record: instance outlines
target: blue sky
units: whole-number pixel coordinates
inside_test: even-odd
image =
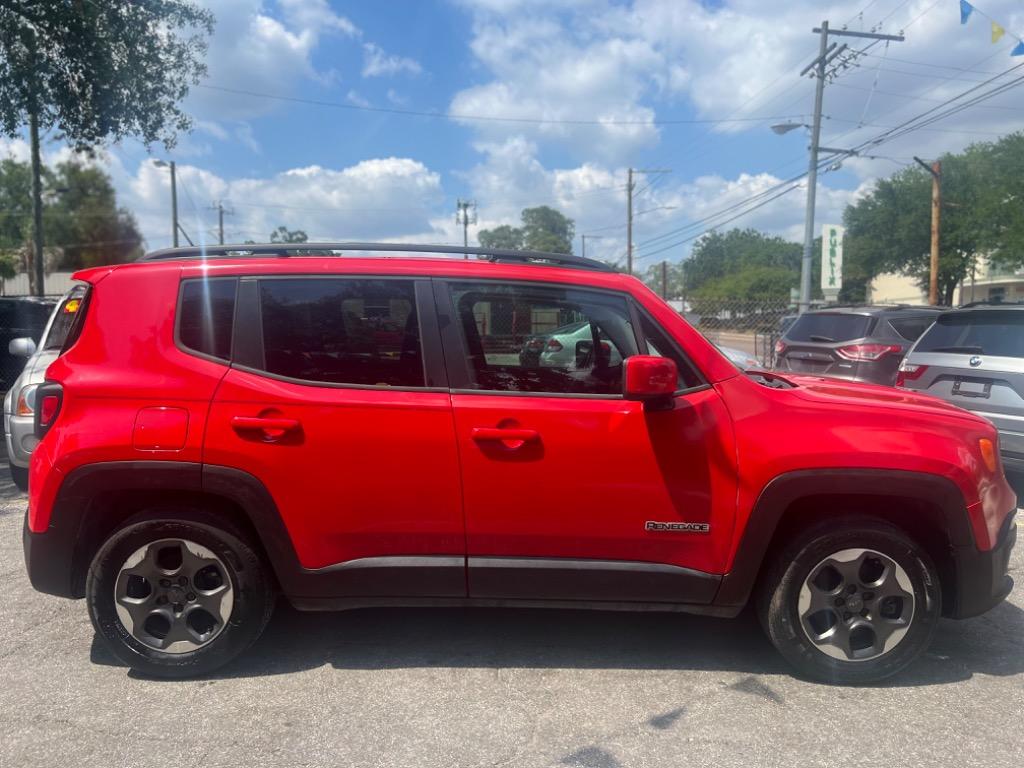
[[[806,168],[805,131],[778,136],[768,129],[774,121],[809,121],[814,83],[796,76],[818,48],[810,29],[824,19],[856,29],[905,30],[907,42],[876,46],[855,61],[826,89],[824,142],[850,147],[1024,60],[1009,58],[1015,35],[1024,35],[1024,10],[1016,0],[983,0],[979,11],[1003,23],[1009,33],[997,44],[990,43],[990,21],[980,14],[961,27],[957,0],[864,0],[822,3],[815,0],[415,0],[201,0],[218,18],[208,57],[209,77],[185,102],[197,125],[173,150],[124,142],[97,160],[111,171],[122,203],[136,214],[151,249],[170,244],[168,174],[150,163],[154,156],[178,161],[183,224],[194,238],[211,240],[216,216],[210,205],[220,199],[235,212],[225,220],[229,240],[265,239],[277,224],[304,229],[314,238],[461,241],[453,213],[459,196],[477,200],[481,227],[515,222],[522,206],[552,204],[574,218],[592,254],[615,260],[624,251],[625,168],[669,168],[672,173],[638,180],[636,237],[641,264],[683,257],[691,244],[660,235],[691,224],[686,235],[702,232],[700,221]],[[854,158],[820,179],[818,221],[836,220],[847,203],[918,155],[933,156],[1024,127],[1022,88],[883,147],[874,158]],[[803,215],[803,190],[797,189],[727,226],[753,226],[799,240]],[[239,91],[339,105],[436,113],[426,117],[284,101]],[[45,147],[51,160],[68,151],[52,140]],[[7,151],[23,156],[24,142],[6,142]]]

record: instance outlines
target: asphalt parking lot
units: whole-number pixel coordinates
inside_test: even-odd
[[[338,614],[301,614],[282,604],[264,636],[247,655],[211,679],[177,682],[140,679],[118,664],[96,641],[83,604],[32,592],[22,564],[21,531],[25,500],[10,483],[5,464],[0,480],[0,574],[5,588],[0,606],[0,766],[272,766],[566,766],[585,768],[640,766],[857,766],[936,765],[1019,766],[1024,749],[1024,597],[1020,589],[989,615],[964,622],[943,621],[930,653],[897,680],[880,687],[853,689],[806,683],[791,676],[749,615],[730,621],[673,615],[517,610],[364,610]],[[1011,565],[1020,584],[1024,559],[1019,548]]]

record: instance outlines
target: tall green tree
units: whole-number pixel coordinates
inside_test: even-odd
[[[509,225],[502,225],[489,230],[481,230],[478,234],[478,240],[481,246],[486,248],[505,249],[521,249],[523,245],[523,230]]]
[[[916,277],[922,286],[927,285],[930,267],[932,177],[925,169],[916,166],[906,168],[889,178],[878,181],[872,191],[846,210],[844,218],[847,229],[847,246],[849,260],[867,273],[896,272]],[[983,188],[988,181],[984,172],[987,163],[983,154],[970,152],[942,157],[942,186],[943,196],[938,277],[940,301],[947,305],[952,303],[955,288],[968,272],[977,255],[994,245],[997,239],[992,220],[983,214],[981,201],[990,195]]]
[[[42,167],[44,233],[48,243],[47,268],[71,270],[103,264],[130,261],[141,253],[142,238],[133,216],[118,205],[110,177],[100,168],[77,161],[67,161],[52,168]],[[32,217],[30,164],[8,158],[0,162],[0,252],[16,256],[30,271]]]
[[[571,254],[575,230],[574,221],[548,205],[524,209],[521,214],[522,226],[517,228],[509,225],[502,225],[490,230],[481,230],[478,234],[478,239],[482,247],[489,248],[523,249],[556,253]]]
[[[308,242],[308,236],[306,232],[302,230],[289,230],[285,225],[280,225],[270,234],[270,243],[303,243]]]
[[[203,61],[207,36],[212,32],[213,15],[188,0],[0,0],[0,131],[14,138],[28,125],[32,153],[34,245],[36,292],[42,290],[42,167],[39,147],[41,131],[56,129],[67,142],[79,149],[90,149],[106,141],[137,135],[147,144],[160,141],[172,147],[177,133],[190,129],[190,118],[177,106],[206,71]]]

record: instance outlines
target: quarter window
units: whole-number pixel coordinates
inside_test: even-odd
[[[489,283],[472,284],[464,283],[452,285],[452,295],[473,387],[481,390],[568,394],[620,395],[622,390],[622,364],[625,357],[636,354],[635,337],[630,323],[627,303],[623,298],[567,288]]]
[[[676,363],[678,370],[678,389],[686,389],[698,386],[702,383],[700,377],[687,359],[681,355],[673,343],[669,339],[664,330],[645,315],[641,314],[640,328],[647,350],[647,354],[662,357],[668,357]]]
[[[178,335],[181,344],[190,350],[228,361],[231,356],[232,336],[237,280],[233,278],[188,280],[183,283],[179,313]]]
[[[424,375],[413,280],[317,279],[261,279],[260,292],[265,370],[275,375],[313,382],[369,386],[424,387]]]

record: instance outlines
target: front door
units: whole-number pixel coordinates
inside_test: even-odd
[[[233,367],[225,377],[212,404],[206,436],[204,462],[208,466],[226,465],[258,477],[273,498],[305,578],[295,588],[307,594],[465,596],[464,538],[457,456],[450,401],[445,382],[432,379],[428,357],[439,352],[435,326],[423,321],[434,313],[428,281],[293,276],[241,279]]]
[[[736,490],[735,457],[728,414],[714,389],[706,386],[673,343],[626,295],[541,284],[487,282],[449,284],[438,291],[463,477],[470,596],[476,597],[618,601],[709,602],[713,597],[730,532]],[[654,412],[622,397],[622,360],[640,352],[675,356],[682,372],[674,409]]]

